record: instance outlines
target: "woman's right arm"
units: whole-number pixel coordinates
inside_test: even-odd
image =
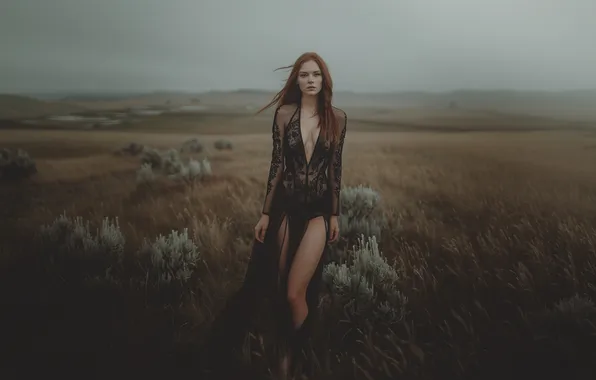
[[[281,181],[284,165],[284,157],[283,146],[285,126],[280,114],[280,108],[277,108],[273,119],[272,128],[272,149],[270,166],[265,199],[262,211],[262,214],[269,215],[271,209],[273,197],[278,186]]]

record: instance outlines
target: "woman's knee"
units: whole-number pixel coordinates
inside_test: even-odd
[[[298,305],[306,302],[306,290],[299,287],[289,286],[287,294],[287,298],[288,302],[292,305]]]

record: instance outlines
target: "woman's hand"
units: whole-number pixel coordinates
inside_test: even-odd
[[[331,243],[337,241],[339,237],[339,229],[338,216],[331,216],[330,221],[330,227],[329,225],[330,231],[330,235],[329,242]]]
[[[269,216],[264,214],[262,214],[254,229],[255,233],[255,239],[262,243],[263,243],[265,238],[265,234],[266,234],[269,222]]]

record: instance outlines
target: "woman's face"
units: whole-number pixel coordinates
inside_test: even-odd
[[[298,84],[301,90],[304,95],[317,95],[321,91],[323,79],[322,74],[318,65],[315,61],[310,60],[303,63],[299,71],[298,76]]]

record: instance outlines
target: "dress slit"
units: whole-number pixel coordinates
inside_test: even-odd
[[[341,182],[342,152],[346,130],[347,118],[342,110],[334,109],[340,126],[338,141],[323,145],[320,131],[310,159],[306,157],[300,124],[300,107],[287,105],[277,109],[272,127],[273,149],[265,202],[262,212],[270,217],[264,242],[254,240],[243,281],[239,289],[228,298],[226,304],[214,321],[204,347],[208,348],[204,359],[210,358],[213,366],[224,371],[230,370],[230,360],[233,356],[240,357],[247,334],[251,332],[256,335],[274,333],[276,346],[287,343],[289,337],[295,333],[292,321],[287,294],[289,275],[298,249],[303,239],[310,220],[319,217],[324,218],[325,242],[317,266],[306,288],[307,317],[300,329],[299,335],[309,337],[318,315],[318,297],[323,287],[322,274],[324,265],[329,256],[330,217],[339,215],[339,199]],[[284,268],[279,268],[283,245],[287,244]],[[286,223],[282,235],[280,229],[285,217]]]

